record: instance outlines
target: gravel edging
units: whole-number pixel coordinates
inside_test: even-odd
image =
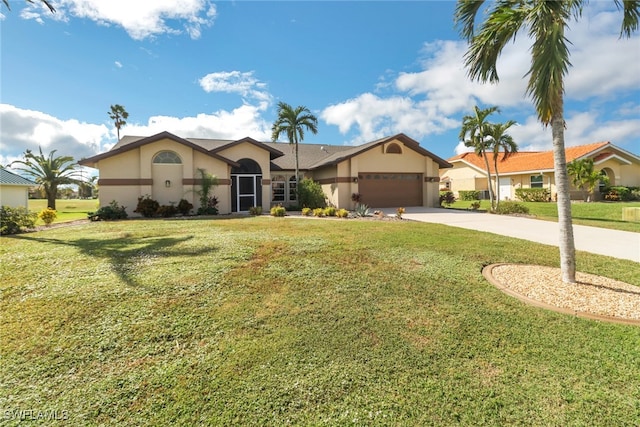
[[[576,272],[577,283],[573,284],[564,283],[561,278],[561,270],[558,268],[534,265],[512,264],[491,264],[484,268],[482,273],[489,282],[508,295],[516,298],[527,304],[561,313],[594,320],[640,326],[640,287],[616,280],[586,273]]]

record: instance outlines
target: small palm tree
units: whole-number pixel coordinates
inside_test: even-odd
[[[506,160],[510,155],[518,151],[518,148],[512,136],[508,135],[506,132],[509,128],[518,122],[511,120],[504,123],[491,124],[488,128],[487,136],[488,138],[487,142],[488,148],[493,151],[493,161],[495,174],[496,190],[496,209],[499,205],[500,201],[500,192],[498,163],[498,159],[502,152],[502,161]]]
[[[120,141],[120,128],[126,125],[126,119],[128,119],[129,114],[122,105],[116,104],[110,106],[110,111],[108,112],[109,116],[114,122],[114,124],[117,130],[117,137]]]
[[[594,165],[593,159],[588,158],[586,159],[577,159],[567,164],[567,171],[572,181],[572,185],[584,192],[584,199],[587,203],[591,201],[591,197],[596,188],[601,182],[607,184],[609,180],[607,176],[602,174],[601,171],[596,171]]]
[[[570,188],[566,166],[566,158],[564,138],[564,78],[570,65],[569,40],[564,36],[570,19],[579,19],[588,0],[545,1],[535,0],[522,0],[516,1],[496,0],[476,32],[478,12],[483,8],[485,0],[458,0],[454,18],[462,36],[470,43],[465,58],[465,64],[471,79],[483,82],[498,82],[497,61],[503,49],[520,31],[525,30],[533,41],[531,48],[531,66],[528,72],[527,94],[532,98],[539,120],[546,126],[551,126],[553,143],[554,171],[557,191],[558,219],[560,234],[560,264],[563,282],[575,283],[575,247],[571,215]],[[618,8],[624,10],[620,35],[628,37],[638,29],[640,18],[640,0],[613,0]]]
[[[69,156],[55,157],[56,150],[51,151],[47,158],[44,155],[40,146],[39,149],[40,155],[35,155],[28,149],[24,154],[25,161],[15,161],[11,164],[20,164],[24,167],[13,168],[27,174],[38,184],[44,189],[47,199],[47,206],[52,209],[56,210],[56,198],[59,185],[72,184],[79,184],[79,173],[75,168],[75,163],[73,157]]]
[[[491,206],[494,207],[494,200],[495,196],[493,190],[491,182],[491,175],[489,163],[486,153],[488,146],[486,138],[490,125],[486,120],[489,115],[495,112],[499,112],[499,107],[492,107],[485,109],[481,109],[474,105],[474,115],[467,115],[463,117],[461,130],[458,138],[464,142],[465,146],[474,148],[475,153],[483,157],[485,163],[487,176],[487,182]]]
[[[279,102],[277,112],[278,116],[272,127],[272,141],[275,142],[282,133],[286,134],[290,144],[293,144],[295,148],[295,183],[297,192],[299,181],[299,166],[298,145],[304,138],[304,131],[307,130],[317,135],[317,118],[311,113],[307,107],[303,106],[299,106],[294,109],[288,104],[283,102]]]

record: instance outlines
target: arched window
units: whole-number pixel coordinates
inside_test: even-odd
[[[261,169],[258,163],[251,159],[244,158],[239,160],[238,159],[239,167],[232,167],[232,174],[262,174]]]
[[[402,154],[402,150],[400,146],[396,143],[391,143],[387,145],[385,153],[390,154]]]
[[[272,202],[285,202],[285,184],[286,180],[284,176],[280,175],[277,175],[272,177],[271,183],[272,187]]]
[[[175,152],[169,151],[162,151],[155,155],[153,162],[155,164],[181,164],[182,162],[179,156]]]
[[[294,203],[297,199],[297,192],[295,175],[289,178],[289,201]]]

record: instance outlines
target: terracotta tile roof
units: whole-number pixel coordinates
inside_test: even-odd
[[[503,153],[498,154],[498,167],[501,174],[534,171],[540,171],[553,170],[553,151],[546,151],[542,152],[519,152],[512,154],[503,160]],[[584,145],[565,148],[566,158],[567,162],[587,156],[592,153],[597,151],[610,144],[610,142],[600,142]],[[463,153],[448,159],[450,163],[463,161],[484,171],[485,167],[484,159],[480,156],[473,153]],[[495,173],[493,162],[493,153],[487,154],[491,172]]]

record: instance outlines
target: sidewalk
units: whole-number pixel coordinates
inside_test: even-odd
[[[487,213],[436,208],[411,207],[406,209],[403,218],[424,222],[436,223],[513,237],[550,245],[558,246],[559,238],[559,223],[528,218],[503,215],[493,215]],[[629,232],[578,225],[573,225],[574,239],[576,250],[640,262],[640,233]],[[387,215],[395,215],[395,210],[384,210]]]

